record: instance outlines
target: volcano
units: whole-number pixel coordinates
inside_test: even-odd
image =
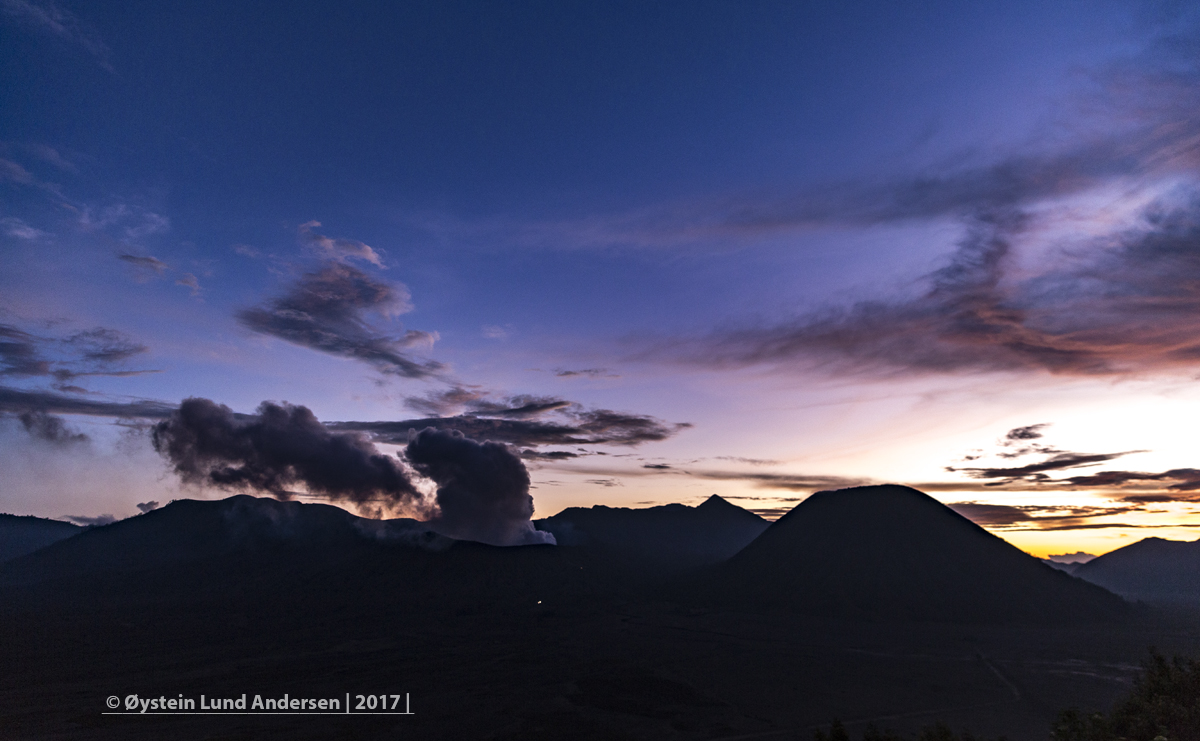
[[[1094,620],[1121,617],[1129,607],[1115,594],[1054,569],[983,529],[924,493],[906,486],[886,485],[817,492],[769,527],[761,536],[727,562],[715,568],[698,588],[702,594],[811,614],[895,620],[983,621],[988,622]]]
[[[601,506],[568,508],[553,516],[536,522],[538,528],[555,534],[559,546],[588,548],[609,553],[613,558],[634,561],[647,566],[669,572],[718,563],[734,555],[766,530],[769,524],[766,520],[713,494],[705,502],[695,507],[678,504],[636,509]]]
[[[1150,537],[1103,555],[1081,566],[1075,571],[1075,575],[1130,599],[1149,601],[1200,603],[1200,540],[1189,542]]]

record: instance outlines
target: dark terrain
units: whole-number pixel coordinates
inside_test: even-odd
[[[1108,553],[1078,567],[1074,573],[1078,577],[1099,585],[1129,599],[1166,602],[1187,603],[1200,606],[1200,541],[1187,542],[1173,541],[1150,537]]]
[[[33,552],[60,540],[74,536],[82,530],[80,526],[60,521],[29,516],[19,516],[8,514],[0,514],[0,563]]]
[[[951,520],[910,489],[890,488],[810,499],[732,560],[672,576],[678,555],[653,568],[633,568],[629,549],[618,559],[611,544],[499,548],[445,539],[411,521],[365,524],[335,508],[239,497],[217,502],[180,501],[142,516],[95,529],[0,566],[0,677],[0,736],[6,739],[202,738],[686,739],[804,738],[837,716],[859,731],[868,721],[908,731],[940,719],[991,736],[1043,740],[1057,711],[1069,706],[1103,709],[1124,692],[1150,644],[1167,653],[1198,654],[1200,634],[1195,614],[1127,606],[1108,593],[992,544],[992,536],[964,520]],[[278,697],[345,698],[345,694],[410,694],[411,716],[103,716],[107,696],[146,696]],[[804,541],[857,510],[867,533],[875,510],[894,506],[909,514],[892,541],[832,532],[812,545]],[[997,601],[968,588],[961,598],[986,602],[956,608],[955,590],[973,575],[987,584],[1009,579],[1028,593],[1004,592]],[[803,562],[812,547],[827,554],[819,563]],[[989,613],[991,606],[1015,600],[1017,608]],[[918,542],[893,559],[887,550]],[[1065,599],[1079,605],[1074,614],[1059,608]],[[1031,606],[1047,606],[1046,614],[1029,616]],[[954,563],[934,569],[927,558]]]

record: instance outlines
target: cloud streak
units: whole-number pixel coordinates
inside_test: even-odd
[[[412,309],[407,289],[403,285],[378,281],[352,266],[331,262],[299,279],[283,295],[268,302],[266,306],[243,309],[235,317],[244,327],[258,333],[279,338],[295,345],[367,363],[381,373],[409,378],[426,378],[438,375],[445,367],[436,361],[415,359],[406,351],[411,347],[429,344],[436,336],[431,333],[412,331],[398,337],[384,334],[370,325],[368,316],[374,314],[388,319]]]
[[[332,429],[367,432],[380,442],[407,443],[410,434],[428,427],[445,431],[455,431],[475,440],[486,440],[527,447],[551,445],[603,445],[634,446],[647,442],[663,441],[692,426],[687,423],[670,424],[651,417],[604,410],[587,410],[573,406],[556,410],[562,415],[554,420],[501,418],[466,414],[449,417],[434,417],[396,421],[362,422],[351,421],[331,423]]]
[[[62,383],[75,378],[90,376],[133,376],[157,371],[120,369],[120,364],[148,351],[146,346],[113,329],[100,327],[78,332],[65,337],[50,337],[33,334],[13,325],[0,324],[0,377],[51,377]]]
[[[379,254],[371,247],[360,241],[343,238],[331,238],[314,231],[321,226],[321,222],[313,220],[299,226],[298,233],[301,243],[318,255],[326,259],[340,261],[355,259],[370,263],[380,268],[385,267]]]

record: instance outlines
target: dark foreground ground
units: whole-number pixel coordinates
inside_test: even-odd
[[[1052,718],[1064,707],[1104,708],[1125,691],[1151,644],[1166,653],[1200,654],[1200,621],[1189,615],[1150,616],[1090,627],[971,626],[853,622],[696,604],[649,589],[622,589],[600,576],[565,582],[590,566],[536,550],[498,566],[477,553],[432,555],[451,565],[432,569],[370,557],[376,571],[356,569],[356,562],[305,564],[288,552],[257,559],[249,570],[238,558],[165,573],[94,575],[0,588],[0,738],[9,739],[203,738],[208,739],[404,738],[421,739],[624,739],[812,738],[813,729],[839,716],[855,732],[868,722],[909,731],[939,720],[989,736],[1045,740]],[[105,715],[107,697],[241,697],[340,698],[362,694],[407,695],[413,715],[379,716]]]

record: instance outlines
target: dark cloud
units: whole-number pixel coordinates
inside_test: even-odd
[[[410,433],[430,427],[441,430],[454,430],[476,440],[489,440],[526,447],[546,445],[633,445],[664,440],[691,426],[687,423],[669,424],[651,417],[603,410],[584,410],[574,406],[556,410],[560,416],[554,420],[496,418],[470,415],[377,422],[335,422],[330,425],[333,429],[368,432],[378,441],[405,444]]]
[[[750,512],[764,519],[771,521],[777,520],[784,515],[791,511],[791,508],[769,507],[771,508],[745,508]]]
[[[620,376],[604,368],[592,368],[590,369],[584,369],[574,370],[560,369],[555,371],[555,376],[564,378],[575,377],[589,377],[594,378],[598,377],[611,378],[619,378]]]
[[[330,432],[306,407],[263,402],[253,417],[239,419],[228,407],[201,398],[189,398],[168,418],[153,426],[152,441],[156,450],[169,460],[185,484],[205,484],[227,489],[263,491],[280,498],[290,498],[299,484],[313,493],[358,504],[381,503],[397,510],[422,511],[427,505],[398,460],[380,453],[362,434]]]
[[[161,504],[157,501],[152,500],[144,503],[137,503],[136,506],[141,513],[144,514],[157,509]]]
[[[430,415],[447,416],[464,413],[474,416],[529,418],[573,406],[571,402],[553,397],[520,395],[498,400],[490,398],[490,393],[478,387],[466,387],[457,385],[442,391],[432,392],[420,397],[414,396],[406,397],[405,404],[410,408]]]
[[[160,260],[152,256],[138,256],[124,253],[118,255],[118,259],[131,264],[138,268],[148,270],[160,275],[164,272],[170,269],[168,265]]]
[[[54,416],[43,411],[34,409],[18,412],[16,416],[30,436],[40,440],[62,446],[87,442],[90,438],[85,434],[71,430],[61,418]]]
[[[147,346],[136,342],[119,332],[108,328],[96,328],[76,333],[67,338],[66,342],[78,348],[82,353],[83,359],[103,363],[114,363],[123,361],[148,351]]]
[[[405,351],[410,347],[428,343],[435,336],[430,333],[411,331],[400,337],[384,335],[373,328],[366,319],[370,313],[389,318],[411,309],[407,289],[400,285],[377,281],[356,268],[341,263],[329,263],[317,271],[303,276],[284,295],[269,302],[267,306],[247,309],[237,312],[237,321],[250,330],[279,338],[296,345],[365,362],[384,373],[410,378],[424,378],[436,375],[443,369],[442,364],[429,360],[414,360]]]
[[[663,470],[668,470],[672,469],[672,466],[665,464],[645,464],[641,467],[646,469]]]
[[[119,370],[114,367],[148,350],[146,346],[136,342],[116,330],[99,327],[76,333],[64,338],[58,338],[35,335],[12,325],[0,324],[0,376],[34,377],[47,376],[57,379],[61,383],[81,376],[125,376],[156,372],[147,370]]]
[[[944,266],[926,276],[916,297],[865,301],[800,315],[787,322],[730,329],[673,344],[659,341],[644,354],[715,367],[771,365],[781,369],[867,374],[1042,373],[1083,376],[1194,372],[1200,364],[1200,106],[1200,73],[1193,36],[1163,44],[1137,62],[1092,77],[1103,92],[1087,119],[1111,123],[1103,137],[1071,136],[1061,152],[1042,145],[991,163],[952,166],[879,184],[832,186],[794,198],[705,209],[711,216],[690,216],[715,231],[750,232],[819,224],[881,224],[914,220],[959,222],[966,232]],[[1087,229],[1079,230],[1077,220],[1094,193],[1102,202]]]
[[[620,487],[624,485],[619,479],[615,478],[604,478],[600,479],[586,479],[584,483],[606,487]]]
[[[50,362],[39,355],[39,339],[15,327],[8,325],[0,325],[0,375],[21,376],[34,376],[49,375],[51,370]]]
[[[356,504],[374,513],[404,512],[425,518],[440,534],[498,545],[553,543],[553,539],[535,530],[530,521],[533,509],[528,472],[515,451],[501,443],[473,441],[456,432],[422,429],[409,440],[402,457],[418,474],[437,484],[436,498],[427,498],[413,483],[413,475],[398,458],[383,454],[361,433],[331,431],[303,406],[262,402],[254,415],[237,415],[227,407],[205,399],[191,398],[152,429],[151,440],[156,450],[168,460],[185,483],[263,492],[282,499],[294,497],[301,486],[307,493]]]
[[[1166,488],[1178,491],[1188,491],[1200,489],[1200,470],[1187,468],[1185,469],[1174,469],[1159,473],[1153,473],[1122,471],[1105,471],[1090,475],[1066,478],[1065,482],[1074,487],[1118,487],[1130,482],[1165,481],[1177,481]]]
[[[547,462],[569,460],[581,457],[585,454],[568,451],[552,451],[540,452],[530,448],[525,448],[520,451],[521,458],[526,460]]]
[[[724,460],[758,466],[770,466],[779,465],[783,462],[772,459],[763,459],[734,456],[717,456],[715,460]]]
[[[52,414],[71,414],[128,419],[160,419],[170,416],[175,409],[174,405],[152,400],[114,401],[103,401],[44,391],[30,391],[5,387],[0,387],[0,412],[17,413],[36,411]]]
[[[1110,507],[1078,506],[1005,505],[970,502],[959,502],[946,505],[981,526],[996,528],[1010,528],[1021,525],[1037,529],[1070,529],[1092,527],[1097,524],[1086,521],[1092,518],[1113,516],[1139,510],[1134,506],[1114,506]]]
[[[1048,423],[1041,423],[1032,425],[1014,428],[1005,435],[1006,441],[1025,441],[1043,438],[1042,430],[1048,426]]]
[[[928,277],[929,288],[915,299],[898,302],[868,302],[799,319],[786,325],[715,335],[709,343],[715,362],[729,364],[794,363],[876,373],[902,372],[927,373],[1034,371],[1074,375],[1114,375],[1141,371],[1188,370],[1200,357],[1200,200],[1172,207],[1162,204],[1145,209],[1140,226],[1058,261],[1035,275],[1018,274],[1013,249],[1027,219],[1016,214],[980,216],[948,265]]]
[[[1047,471],[1067,469],[1109,461],[1129,454],[1143,451],[1128,451],[1123,453],[1101,454],[1060,453],[1042,462],[1023,466],[988,468],[958,468],[946,467],[948,471],[964,473],[974,479],[1017,479],[1028,478]]]
[[[555,542],[553,536],[535,529],[532,524],[533,505],[528,472],[518,456],[505,445],[494,442],[476,442],[457,432],[425,429],[415,435],[405,448],[404,456],[417,472],[437,483],[438,516],[432,521],[438,531],[448,536],[498,545],[518,545]]]

